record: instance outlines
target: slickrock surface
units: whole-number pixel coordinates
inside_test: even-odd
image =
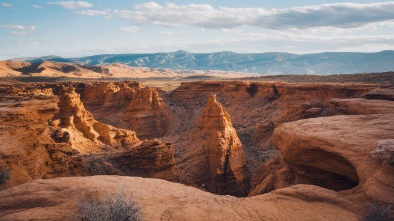
[[[139,206],[144,219],[149,221],[162,220],[180,221],[189,220],[235,220],[258,220],[275,221],[280,220],[287,221],[308,220],[312,221],[343,220],[356,221],[360,212],[359,208],[354,204],[333,191],[314,186],[300,185],[272,192],[268,194],[247,198],[237,198],[230,196],[218,196],[190,187],[161,180],[132,177],[104,176],[95,176],[91,177],[59,178],[47,180],[37,180],[0,192],[0,220],[75,220],[76,205],[79,201],[95,195],[102,195],[124,191],[128,197],[132,197]]]
[[[77,86],[77,92],[81,94],[81,99],[85,106],[94,116],[98,120],[111,125],[121,128],[129,129],[135,131],[140,139],[149,139],[162,137],[170,127],[169,125],[165,104],[163,104],[162,99],[156,90],[149,87],[145,87],[136,82],[124,82],[120,83],[105,83],[81,84]]]
[[[241,143],[234,128],[232,126],[230,117],[220,103],[216,101],[216,95],[213,94],[208,97],[207,103],[195,129],[191,136],[190,141],[185,143],[185,153],[182,161],[178,164],[182,171],[181,175],[189,179],[195,184],[200,187],[214,193],[225,194],[229,194],[239,196],[246,196],[249,189],[248,178],[249,175]]]
[[[371,199],[393,204],[394,194],[394,166],[390,160],[392,155],[391,144],[394,137],[394,129],[393,101],[357,99],[341,100],[335,98],[332,102],[336,109],[351,115],[343,115],[321,118],[306,119],[283,124],[275,129],[273,136],[273,142],[279,149],[283,157],[272,161],[262,166],[259,170],[263,172],[260,178],[255,177],[252,186],[256,186],[250,195],[254,195],[295,184],[312,184],[335,190],[346,190],[341,193],[351,199],[360,200],[366,200],[365,196]],[[372,108],[359,108],[363,106]]]

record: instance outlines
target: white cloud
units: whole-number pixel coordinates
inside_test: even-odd
[[[128,27],[120,27],[119,29],[124,32],[133,33],[135,33],[139,31],[138,27],[132,26]]]
[[[33,7],[33,8],[42,9],[43,7],[39,5],[34,4]]]
[[[197,4],[177,5],[170,3],[163,5],[151,2],[135,5],[133,10],[118,10],[108,9],[99,13],[94,13],[87,11],[82,11],[77,13],[91,15],[104,15],[129,20],[136,25],[141,25],[145,24],[170,27],[179,26],[191,26],[216,29],[221,28],[229,29],[244,26],[253,26],[276,30],[293,28],[300,29],[306,29],[316,27],[355,28],[374,23],[394,20],[394,1],[365,4],[347,3],[327,4],[312,6],[299,7],[284,9],[274,9],[268,10],[261,8],[230,8],[224,7],[214,8],[210,5],[206,4]]]
[[[14,5],[13,4],[5,3],[0,3],[3,7],[14,7]]]
[[[90,16],[103,15],[108,15],[108,12],[104,11],[96,10],[85,10],[76,12],[78,14],[86,15]]]
[[[37,41],[26,41],[28,42],[24,41],[20,41],[17,43],[21,44],[34,45],[38,45],[41,44]]]
[[[0,25],[0,28],[3,29],[7,29],[22,30],[36,30],[36,27],[35,26],[31,26],[15,25]]]
[[[223,30],[222,28],[223,32],[233,34],[239,34],[243,32],[243,29],[239,28],[233,28],[227,29],[229,28],[223,28]]]
[[[69,9],[87,8],[90,8],[94,5],[88,2],[82,1],[63,1],[61,2],[47,2],[47,4],[54,5],[60,5],[62,7]]]
[[[28,34],[26,31],[14,31],[10,32],[11,33],[9,34],[16,35],[24,36]]]
[[[168,31],[159,31],[159,34],[164,35],[173,35],[173,33]]]

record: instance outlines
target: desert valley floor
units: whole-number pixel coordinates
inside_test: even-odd
[[[285,80],[244,79],[238,80],[185,81],[170,89],[166,89],[155,83],[131,81],[75,81],[30,83],[0,80],[0,220],[74,220],[78,202],[93,196],[121,192],[136,202],[144,220],[362,220],[373,212],[389,218],[394,212],[394,90],[392,79],[381,83],[355,82],[284,82]]]

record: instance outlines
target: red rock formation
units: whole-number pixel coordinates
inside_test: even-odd
[[[181,164],[185,176],[191,179],[193,183],[211,192],[220,194],[245,195],[248,190],[248,174],[245,157],[242,149],[242,145],[235,130],[232,126],[230,117],[220,103],[216,101],[216,95],[212,93],[209,97],[205,108],[198,122],[197,127],[193,133],[191,141],[187,145],[191,145],[186,148],[186,152]]]
[[[131,176],[137,176],[162,179],[170,181],[177,181],[177,176],[174,155],[174,151],[171,143],[164,143],[155,139],[143,142],[141,145],[119,153],[107,154],[109,155],[96,157],[93,155],[87,156],[87,164],[92,163],[87,168],[90,174],[94,175],[101,174],[113,174]]]
[[[51,132],[48,126],[48,122],[58,110],[56,97],[52,95],[43,96],[39,95],[35,98],[33,94],[33,98],[25,98],[19,96],[20,101],[15,101],[16,96],[7,97],[7,100],[2,102],[0,114],[0,169],[10,171],[10,178],[7,183],[0,188],[5,188],[20,184],[34,179],[55,177],[62,176],[79,175],[84,173],[84,160],[76,154],[69,143],[55,143],[50,137]]]
[[[121,83],[110,83],[88,84],[82,84],[77,87],[77,91],[81,94],[81,98],[87,109],[93,114],[95,118],[105,123],[118,127],[136,131],[138,137],[142,139],[148,139],[161,137],[165,134],[169,127],[167,124],[168,120],[166,108],[156,90],[148,87],[143,87],[140,83],[134,82],[125,82]]]
[[[85,110],[83,103],[80,100],[80,95],[75,92],[73,88],[65,88],[61,90],[58,103],[59,111],[54,117],[54,119],[60,119],[61,122],[60,127],[66,130],[70,135],[70,142],[74,148],[82,153],[93,152],[99,152],[104,148],[111,148],[120,149],[129,148],[136,145],[139,141],[135,133],[136,132],[116,128],[97,121],[93,117],[91,113]]]
[[[146,141],[141,144],[133,131],[113,127],[97,121],[93,117],[84,107],[79,98],[79,94],[75,93],[72,87],[60,87],[49,85],[55,88],[58,96],[54,96],[51,89],[39,90],[29,89],[25,86],[15,87],[13,91],[4,90],[7,94],[1,94],[0,113],[0,170],[10,171],[10,179],[1,188],[6,188],[26,182],[34,179],[64,176],[74,176],[104,174],[112,174],[151,177],[177,181],[173,149],[171,143],[163,143],[157,140]],[[84,156],[80,153],[90,153]],[[101,154],[91,154],[97,152]]]
[[[211,93],[216,93],[220,102],[232,118],[232,123],[243,146],[244,151],[250,165],[251,172],[253,171],[264,162],[268,159],[279,154],[276,148],[272,145],[271,136],[274,128],[285,122],[289,122],[301,119],[325,116],[330,116],[334,114],[329,102],[333,98],[348,98],[359,97],[376,87],[365,85],[323,84],[297,84],[274,82],[208,81],[202,81],[200,82],[182,82],[179,88],[168,94],[162,95],[164,100],[167,104],[180,123],[174,131],[179,137],[179,139],[173,139],[176,156],[182,154],[184,138],[183,134],[194,130],[194,126],[198,121],[199,117],[205,106],[205,99]]]
[[[108,195],[124,194],[126,198],[134,201],[142,214],[144,220],[155,221],[219,220],[229,220],[236,221],[253,220],[276,221],[280,220],[289,221],[303,221],[307,220],[320,221],[335,221],[340,220],[357,221],[362,211],[356,204],[346,199],[336,192],[315,186],[299,185],[284,189],[274,191],[268,194],[245,198],[238,198],[230,196],[219,196],[180,184],[169,182],[162,180],[133,177],[105,176],[93,176],[89,177],[60,178],[45,180],[38,180],[0,192],[0,216],[4,220],[63,220],[68,221],[75,220],[76,209],[79,202],[96,197],[104,197]]]
[[[276,161],[278,166],[269,170],[269,163],[262,167],[271,172],[281,170],[281,173],[271,174],[267,170],[261,179],[261,183],[250,193],[253,195],[279,188],[300,183],[317,185],[338,191],[342,189],[345,195],[351,199],[363,200],[359,193],[365,194],[370,199],[391,203],[394,198],[394,170],[391,160],[392,155],[391,140],[394,136],[393,125],[392,101],[377,101],[363,99],[345,100],[334,99],[335,108],[343,110],[341,104],[345,104],[345,109],[354,114],[360,114],[366,109],[365,115],[345,115],[296,121],[283,124],[275,129],[273,136],[273,141],[283,155],[282,159]],[[361,105],[375,107],[376,114],[371,114],[367,109],[357,108]]]

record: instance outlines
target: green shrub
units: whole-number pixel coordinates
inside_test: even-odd
[[[10,178],[10,171],[6,170],[0,170],[0,185],[2,185],[6,183]]]
[[[373,202],[366,205],[366,212],[365,216],[360,220],[365,221],[393,221],[394,219],[393,215],[392,215],[390,210],[393,207],[387,204],[378,202],[374,200]]]
[[[89,199],[80,202],[77,207],[77,219],[83,221],[142,221],[142,217],[137,207],[136,203],[132,200],[126,199],[125,194],[120,193],[113,195],[109,195],[105,197]]]

